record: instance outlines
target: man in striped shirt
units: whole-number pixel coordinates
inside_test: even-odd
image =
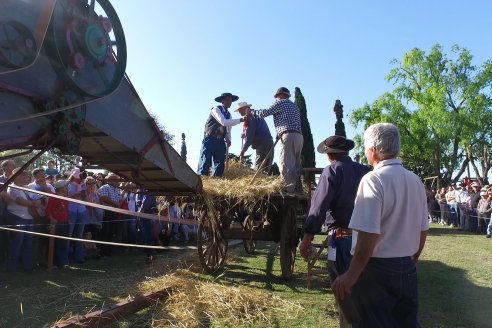
[[[297,183],[300,191],[300,181],[299,181],[301,165],[301,153],[303,145],[303,136],[301,132],[301,128],[300,111],[297,105],[289,99],[291,95],[289,90],[284,87],[279,88],[274,96],[277,101],[267,109],[257,110],[251,110],[250,115],[255,118],[262,117],[266,117],[272,115],[278,138],[280,138],[282,146],[280,153],[280,171],[286,185],[285,191],[289,192],[295,192]]]

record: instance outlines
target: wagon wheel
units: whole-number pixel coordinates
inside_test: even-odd
[[[198,227],[197,238],[198,255],[201,264],[207,273],[212,273],[218,270],[224,264],[226,257],[228,241],[223,238],[220,229],[220,224],[206,215],[200,220]]]
[[[256,246],[256,241],[252,239],[252,234],[255,227],[255,222],[254,218],[250,215],[248,215],[245,219],[243,224],[244,226],[244,230],[248,232],[250,232],[250,238],[248,239],[243,239],[243,243],[245,251],[249,254],[253,254],[255,250]]]
[[[282,275],[283,278],[288,279],[292,277],[294,270],[295,259],[297,246],[296,243],[297,236],[296,219],[296,212],[293,206],[287,206],[284,215],[281,228],[280,241],[280,259]]]

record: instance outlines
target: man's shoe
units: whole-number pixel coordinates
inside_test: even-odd
[[[487,238],[491,238],[492,236],[492,235],[487,234],[486,237]]]

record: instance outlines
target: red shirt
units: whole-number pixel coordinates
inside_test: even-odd
[[[46,215],[52,217],[60,223],[68,223],[69,219],[68,212],[68,203],[67,201],[50,197],[47,206],[46,211]]]

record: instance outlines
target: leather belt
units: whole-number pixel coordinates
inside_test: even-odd
[[[346,228],[339,227],[334,229],[335,233],[335,239],[337,240],[341,239],[345,237],[349,237],[352,236],[352,230],[347,228]]]
[[[222,132],[212,132],[214,133],[206,134],[207,137],[217,138],[218,139],[223,139],[225,136],[226,135]]]
[[[283,131],[280,135],[281,138],[284,134],[293,133],[301,134],[301,132],[296,130],[285,130],[287,131]]]

